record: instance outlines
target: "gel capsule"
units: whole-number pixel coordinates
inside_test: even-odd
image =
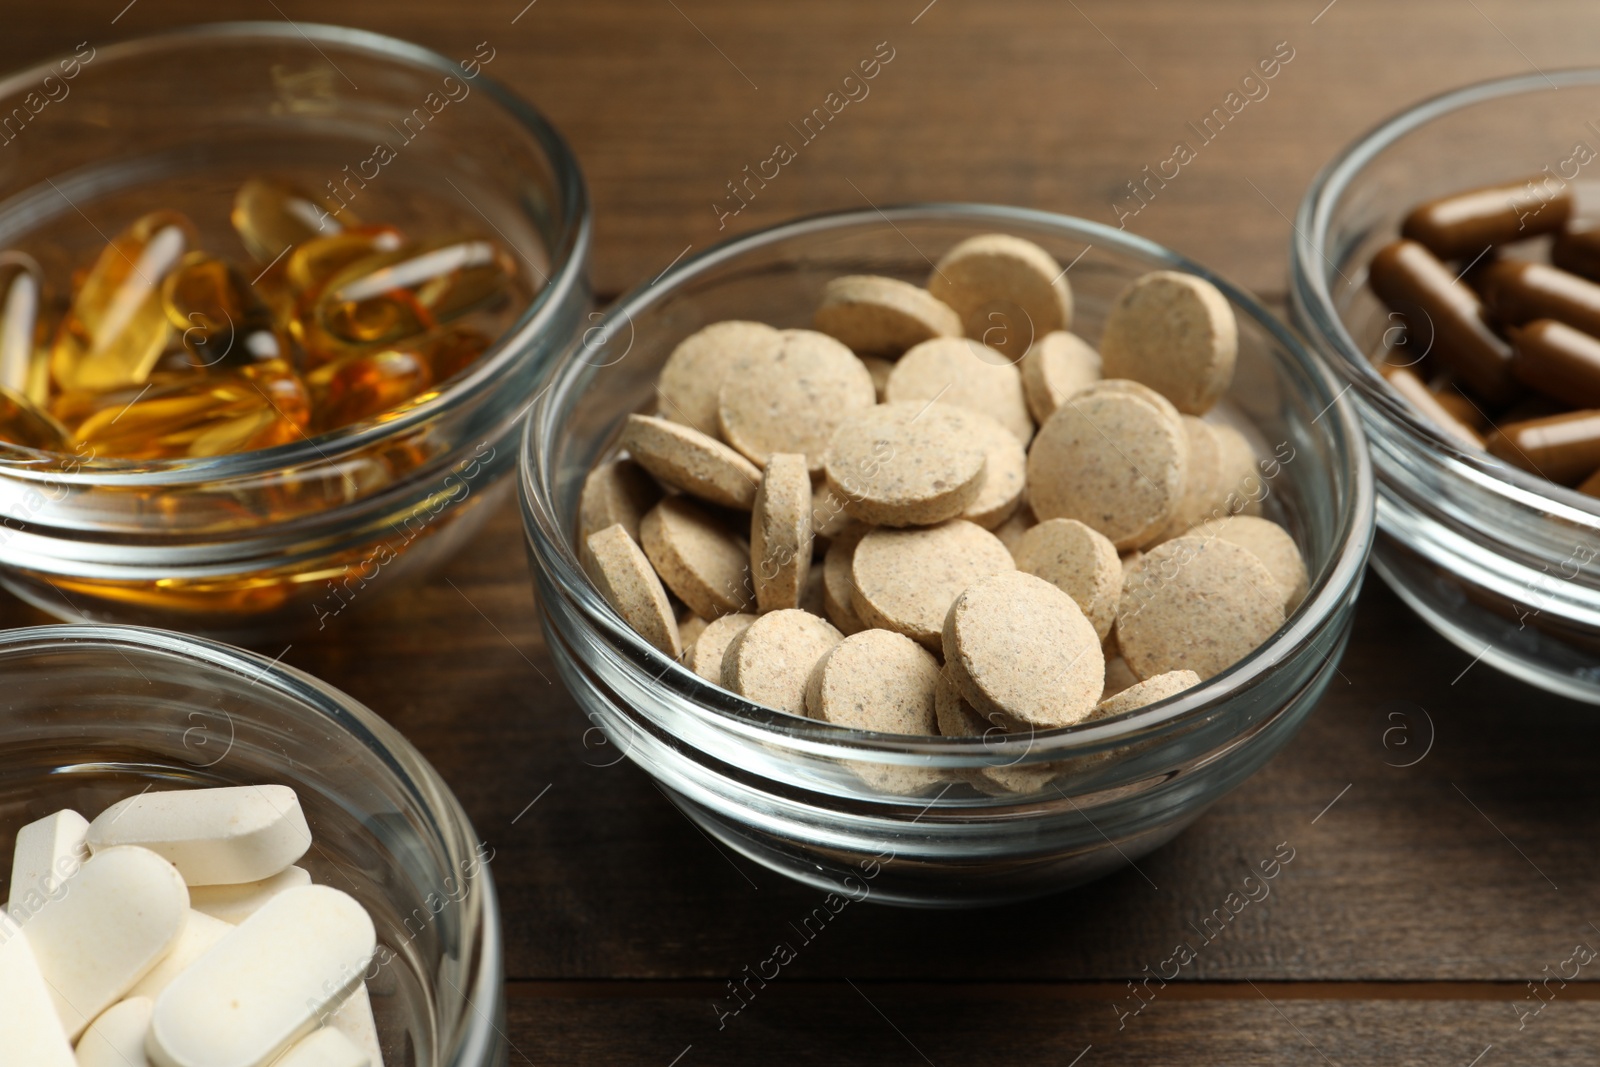
[[[0,1063],[12,1067],[76,1067],[73,1051],[56,1013],[49,987],[28,939],[13,920],[0,909]]]
[[[39,363],[40,343],[44,327],[42,305],[44,290],[41,269],[32,258],[16,251],[0,252],[0,386],[37,403],[39,398],[29,394],[36,376],[35,367]]]
[[[1469,190],[1432,200],[1413,209],[1401,224],[1402,237],[1419,242],[1441,259],[1475,258],[1487,247],[1560,230],[1572,213],[1572,199],[1569,185],[1551,189],[1552,179],[1541,176]]]
[[[514,273],[514,265],[498,246],[485,240],[444,239],[355,262],[330,280],[312,312],[317,326],[341,343],[367,346],[393,344],[413,338],[441,324],[447,323],[504,295]]]
[[[195,379],[188,375],[141,393],[106,394],[100,397],[63,397],[57,411],[73,402],[76,412],[88,411],[71,435],[75,443],[92,447],[97,455],[136,459],[157,459],[212,456],[291,443],[303,439],[310,422],[310,398],[300,378],[269,363],[230,374]]]
[[[147,1046],[148,1057],[159,1067],[264,1067],[318,1026],[320,1021],[361,983],[376,946],[375,929],[364,908],[350,896],[328,886],[312,885],[280,893],[176,978],[157,999]]]
[[[76,811],[65,809],[25,825],[16,834],[12,863],[8,907],[12,914],[21,917],[35,912],[56,893],[57,888],[78,870],[89,855],[86,838],[89,823]]]
[[[51,373],[62,390],[105,391],[143,384],[166,347],[170,328],[160,300],[160,284],[195,241],[194,225],[177,212],[161,211],[143,216],[105,247],[84,279],[57,334],[51,353]]]
[[[315,238],[335,235],[347,227],[361,225],[353,213],[333,201],[280,181],[250,178],[236,192],[230,220],[247,251],[258,263],[269,264],[281,257],[288,249]]]
[[[42,451],[63,452],[70,450],[68,431],[51,415],[20,394],[0,387],[0,441]]]
[[[246,278],[235,268],[221,260],[202,253],[192,253],[163,281],[162,300],[167,319],[181,334],[182,343],[190,356],[190,366],[202,368],[235,368],[277,360],[286,371],[289,367],[289,344],[267,304],[255,292]]]
[[[1576,488],[1579,492],[1593,497],[1600,497],[1600,468],[1598,468]]]
[[[1551,260],[1557,267],[1589,279],[1600,281],[1600,225],[1573,221],[1568,224],[1553,242],[1551,249]]]
[[[1538,319],[1554,319],[1595,336],[1600,336],[1600,285],[1561,269],[1541,263],[1501,259],[1483,270],[1480,284],[1486,306],[1496,321],[1507,326],[1516,326]]]
[[[335,235],[313,239],[297,247],[286,260],[285,277],[290,288],[297,294],[315,295],[334,276],[355,262],[377,255],[395,252],[403,246],[401,231],[391,225],[372,225],[352,228]]]
[[[1390,366],[1379,370],[1391,387],[1411,405],[1423,419],[1431,423],[1462,445],[1475,450],[1483,450],[1484,440],[1476,431],[1441,404],[1437,396],[1408,368]]]
[[[144,848],[109,848],[90,857],[70,882],[70,890],[48,903],[24,922],[22,927],[48,985],[56,1013],[69,1038],[75,1039],[94,1018],[113,1004],[156,966],[178,940],[189,913],[187,888],[177,870],[163,858]]]
[[[1511,330],[1513,349],[1513,370],[1518,380],[1531,389],[1570,405],[1583,408],[1600,407],[1600,339],[1564,323],[1548,319],[1541,319]]]
[[[316,425],[319,430],[327,430],[350,424],[395,409],[428,388],[432,382],[431,368],[421,353],[413,348],[391,348],[369,353],[353,353],[310,372],[306,379],[316,413]]]
[[[112,805],[91,822],[87,840],[92,852],[119,845],[135,845],[157,852],[177,867],[187,883],[198,885],[229,884],[257,881],[280,872],[301,858],[310,846],[311,835],[294,789],[283,785],[260,785],[141,793]]]
[[[154,1004],[149,997],[135,996],[123,1000],[101,1014],[79,1040],[76,1051],[78,1067],[148,1067],[149,1062],[144,1051]]]
[[[1384,247],[1374,256],[1369,267],[1369,283],[1379,299],[1406,320],[1409,343],[1419,344],[1481,399],[1495,406],[1511,402],[1519,391],[1510,371],[1511,347],[1491,331],[1483,317],[1483,305],[1476,293],[1464,284],[1426,248],[1415,241],[1399,240]]]
[[[1494,455],[1508,463],[1563,485],[1573,485],[1600,467],[1600,410],[1589,409],[1502,425],[1488,438],[1487,449]]]

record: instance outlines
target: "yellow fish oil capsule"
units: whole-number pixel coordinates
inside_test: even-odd
[[[285,251],[315,238],[332,236],[351,226],[360,226],[359,220],[347,209],[337,207],[329,200],[281,181],[266,179],[249,179],[236,192],[229,219],[249,254],[260,264],[270,264],[282,257]]]
[[[235,368],[279,360],[287,370],[290,350],[287,339],[269,308],[238,269],[221,260],[202,253],[192,253],[163,281],[162,302],[167,319],[181,334],[181,340],[190,357],[188,364],[199,369]]]
[[[102,397],[103,404],[80,422],[73,434],[73,442],[91,447],[97,455],[136,459],[165,459],[209,456],[287,444],[303,438],[311,417],[310,401],[305,386],[295,374],[270,362],[229,374],[182,378],[124,399],[122,395]]]
[[[356,262],[329,280],[312,313],[316,326],[345,344],[384,345],[401,342],[484,306],[505,294],[516,269],[502,248],[486,240],[453,238],[434,241]]]
[[[106,391],[144,383],[166,347],[170,329],[160,298],[161,283],[195,244],[196,230],[189,220],[175,211],[156,211],[141,217],[105,247],[81,284],[57,335],[51,354],[51,374],[62,390]]]
[[[422,349],[415,347],[394,347],[371,352],[356,352],[317,368],[306,376],[316,414],[316,425],[319,430],[329,430],[365,419],[396,408],[426,390],[434,382],[430,365]]]
[[[492,343],[492,339],[480,331],[459,327],[452,327],[431,338],[418,349],[430,366],[433,383],[444,383],[463,371],[480,357]]]
[[[41,343],[45,330],[43,274],[37,262],[23,252],[11,250],[0,254],[0,386],[25,397],[37,404],[44,399],[38,392],[46,360],[42,358]]]
[[[285,278],[290,289],[297,294],[316,294],[326,282],[351,264],[376,255],[398,251],[403,245],[403,236],[397,228],[384,224],[351,228],[334,235],[312,239],[299,246],[286,258]]]
[[[63,452],[69,451],[67,431],[56,419],[19,393],[0,387],[0,441],[42,451]]]

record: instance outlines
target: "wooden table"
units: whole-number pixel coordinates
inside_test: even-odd
[[[1320,710],[1280,757],[1165,849],[1097,885],[1030,905],[961,915],[852,907],[722,1029],[712,1005],[743,967],[762,961],[819,894],[714,849],[630,763],[601,769],[581,740],[588,725],[557,683],[538,627],[515,512],[508,506],[461,556],[428,581],[291,648],[283,658],[341,687],[395,722],[443,772],[492,847],[505,911],[512,1064],[1098,1064],[1594,1063],[1600,965],[1567,974],[1599,945],[1600,715],[1513,683],[1435,636],[1372,578],[1341,673]],[[544,109],[572,141],[589,175],[597,209],[595,283],[609,297],[717,238],[809,211],[916,200],[987,200],[1115,220],[1129,190],[1263,59],[1292,54],[1270,83],[1127,223],[1282,303],[1290,215],[1317,166],[1339,146],[1407,102],[1469,80],[1591,61],[1600,12],[1581,0],[1532,4],[1500,0],[1210,2],[898,0],[787,5],[685,0],[640,3],[225,0],[58,0],[11,12],[0,45],[5,68],[92,43],[214,17],[340,21],[423,42],[459,58],[485,40],[497,51],[491,71]],[[894,55],[875,80],[718,234],[727,187],[883,43]],[[1251,906],[1174,981],[1137,1001],[1129,983],[1159,963],[1280,842],[1295,852],[1264,903]],[[11,602],[0,619],[19,626],[43,619]]]

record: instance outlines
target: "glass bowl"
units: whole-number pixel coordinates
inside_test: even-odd
[[[0,849],[8,856],[18,827],[67,806],[91,819],[110,804],[144,790],[275,783],[295,788],[313,834],[313,849],[299,862],[317,881],[348,892],[366,906],[377,928],[379,948],[367,976],[387,1067],[499,1067],[506,1054],[502,943],[490,858],[454,795],[422,756],[372,711],[306,674],[225,645],[164,631],[131,627],[54,625],[0,632],[0,676],[5,677],[4,714],[0,723]]]
[[[519,266],[512,324],[472,367],[397,411],[280,447],[203,459],[129,461],[0,445],[0,582],[30,603],[61,618],[151,624],[245,640],[306,625],[315,628],[441,560],[462,543],[509,491],[518,421],[549,365],[575,334],[588,308],[589,203],[577,165],[564,141],[539,114],[491,79],[493,47],[453,60],[410,44],[357,30],[278,22],[210,25],[97,48],[0,79],[0,115],[28,114],[23,100],[51,98],[19,131],[1,125],[0,174],[0,248],[21,247],[62,278],[137,215],[159,206],[180,207],[196,221],[204,247],[238,260],[244,253],[227,220],[234,191],[245,177],[270,174],[340,198],[364,220],[392,222],[414,236],[471,231],[506,244]],[[394,157],[379,165],[378,144],[390,145]]]
[[[1338,384],[1293,335],[1255,300],[1199,266],[1148,241],[1082,219],[1002,207],[953,203],[822,215],[738,238],[688,260],[618,302],[564,361],[530,415],[520,460],[522,503],[545,632],[558,669],[602,739],[645,769],[693,820],[723,844],[801,881],[862,899],[922,907],[990,904],[1038,896],[1101,876],[1172,838],[1216,799],[1246,779],[1292,736],[1326,688],[1346,639],[1371,537],[1372,480],[1358,423],[1337,397]],[[642,640],[611,610],[582,572],[574,545],[578,499],[585,473],[610,450],[623,417],[652,403],[657,373],[676,342],[713,320],[753,318],[782,327],[808,325],[826,280],[842,274],[871,272],[923,282],[934,259],[962,238],[996,230],[1032,239],[1069,266],[1077,307],[1075,329],[1095,341],[1109,304],[1128,280],[1153,269],[1189,270],[1213,281],[1232,302],[1241,329],[1238,373],[1221,412],[1283,461],[1264,476],[1267,512],[1294,531],[1313,575],[1310,595],[1276,635],[1240,664],[1169,701],[1095,724],[994,741],[870,733],[776,712],[713,686]],[[939,779],[910,797],[877,792],[851,766],[880,781],[884,764]],[[996,770],[1009,780],[1033,779],[1019,791],[990,796],[969,782]]]
[[[1509,78],[1466,87],[1425,101],[1388,120],[1341,152],[1320,172],[1300,205],[1290,260],[1294,321],[1341,377],[1355,402],[1370,441],[1379,488],[1374,569],[1429,624],[1475,659],[1571,699],[1600,702],[1600,502],[1502,463],[1486,453],[1464,450],[1419,418],[1380,378],[1369,361],[1395,322],[1366,286],[1366,265],[1376,250],[1398,236],[1400,220],[1415,204],[1447,193],[1539,173],[1545,166],[1561,181],[1579,174],[1574,144],[1594,142],[1587,118],[1600,108],[1600,68]]]

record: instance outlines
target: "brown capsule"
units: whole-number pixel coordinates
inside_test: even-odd
[[[0,387],[0,441],[42,451],[68,452],[68,432],[57,420],[34,404],[18,391]]]
[[[1572,199],[1568,185],[1544,174],[1530,178],[1460,192],[1419,205],[1408,214],[1402,224],[1402,236],[1421,243],[1441,259],[1472,259],[1489,247],[1559,230],[1572,214]]]
[[[1558,267],[1591,280],[1600,281],[1600,224],[1570,221],[1554,241],[1551,248],[1551,260]]]
[[[1472,400],[1456,388],[1450,379],[1445,378],[1428,382],[1428,389],[1439,405],[1464,424],[1481,433],[1489,425],[1490,419]]]
[[[1409,344],[1418,345],[1481,399],[1497,406],[1512,402],[1519,390],[1510,372],[1511,347],[1486,325],[1482,300],[1423,245],[1411,240],[1398,240],[1378,250],[1369,266],[1369,283],[1379,299],[1405,319]]]
[[[328,281],[313,311],[316,327],[345,343],[359,345],[388,345],[405,341],[494,301],[507,291],[516,267],[500,246],[482,239],[449,238],[425,243],[355,262]]]
[[[230,220],[247,251],[259,264],[273,263],[289,249],[314,238],[334,235],[348,227],[361,225],[359,219],[338,201],[314,194],[280,181],[265,179],[249,179],[237,190],[230,215]]]
[[[1495,262],[1483,271],[1481,290],[1485,304],[1496,322],[1508,326],[1517,326],[1538,319],[1555,319],[1592,335],[1600,336],[1600,285],[1561,269],[1542,263],[1504,259]]]
[[[1578,492],[1595,497],[1600,497],[1600,468],[1597,468],[1595,472],[1591,475],[1577,487]]]
[[[178,268],[168,275],[162,286],[162,305],[170,323],[181,332],[181,341],[188,354],[187,366],[192,369],[234,369],[278,360],[288,370],[290,350],[287,339],[272,312],[240,271],[223,261],[204,253],[190,253]]]
[[[1588,409],[1520,422],[1501,425],[1488,439],[1487,447],[1491,454],[1513,465],[1563,485],[1573,485],[1600,466],[1600,410]]]
[[[1379,370],[1385,379],[1417,412],[1423,419],[1431,423],[1462,445],[1477,450],[1484,449],[1484,439],[1470,426],[1452,414],[1414,373],[1407,368],[1389,366]]]
[[[1563,322],[1547,319],[1540,319],[1511,330],[1513,349],[1513,371],[1519,381],[1533,390],[1574,407],[1585,408],[1600,407],[1600,340]]]
[[[308,374],[307,383],[315,409],[317,430],[324,431],[351,424],[398,408],[432,385],[431,369],[423,354],[417,348],[389,348],[371,352],[358,352],[319,367]]]

